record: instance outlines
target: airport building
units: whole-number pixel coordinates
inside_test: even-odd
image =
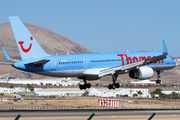
[[[12,88],[0,87],[0,93],[12,93],[25,92],[30,92],[30,90],[24,88],[18,87]]]
[[[75,81],[70,78],[66,78],[54,79],[45,79],[41,80],[37,79],[39,80],[24,79],[11,79],[8,77],[5,79],[0,79],[0,83],[5,83],[20,84],[31,84],[42,85],[46,85],[61,86],[76,86],[81,83],[79,82],[81,81]]]
[[[127,88],[121,88],[113,90],[110,90],[106,88],[92,88],[85,90],[81,90],[78,88],[45,88],[47,89],[39,88],[34,88],[34,93],[32,93],[36,96],[81,96],[86,92],[88,92],[89,97],[90,96],[107,97],[127,96],[132,98],[133,94],[138,94],[138,91],[141,91],[142,94],[137,96],[142,97],[151,97],[149,93],[148,94],[148,89]],[[25,95],[25,93],[29,93],[31,91],[27,88],[23,88],[19,87],[12,88],[0,87],[0,93],[19,93],[17,94]]]
[[[79,90],[79,88],[56,88],[52,89],[42,89],[35,92],[35,95],[38,96],[80,96],[87,91],[89,96],[107,97],[112,97],[123,96],[127,96],[131,97],[134,95],[132,94],[137,94],[138,91],[141,91],[142,93],[143,94],[139,96],[142,97],[150,97],[150,94],[148,93],[148,89],[137,89],[125,88],[121,88],[113,90],[110,90],[106,88],[98,89],[100,88],[92,88],[85,90]]]
[[[4,87],[0,87],[0,93],[15,93],[26,92],[26,93],[31,91],[27,88],[18,87],[10,88]],[[42,89],[43,88],[34,88],[34,92],[35,92]]]
[[[156,80],[135,80],[130,83],[134,84],[156,84]],[[161,84],[162,84],[162,83],[161,82]]]

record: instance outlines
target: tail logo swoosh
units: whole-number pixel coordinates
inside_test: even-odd
[[[30,43],[30,46],[26,49],[23,47],[24,41],[20,41],[17,43],[19,43],[22,50],[22,51],[26,53],[30,51],[32,46],[32,43]],[[33,40],[33,37],[30,37],[30,40]]]

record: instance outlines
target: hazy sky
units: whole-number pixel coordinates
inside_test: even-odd
[[[174,0],[172,1],[168,0],[0,0],[0,24],[4,23],[9,22],[8,16],[19,16],[23,22],[34,24],[46,28],[55,32],[76,42],[85,47],[93,52],[120,52],[145,50],[152,51],[162,51],[162,39],[164,39],[169,53],[174,57],[180,56],[180,12],[180,0]]]

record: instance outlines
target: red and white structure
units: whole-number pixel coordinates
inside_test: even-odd
[[[10,100],[7,99],[0,99],[0,101],[6,102]]]
[[[98,104],[99,106],[112,107],[120,107],[120,99],[98,99]]]

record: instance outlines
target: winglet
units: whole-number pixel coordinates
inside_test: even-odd
[[[163,54],[165,55],[169,54],[168,53],[165,42],[166,41],[162,40],[163,48]]]
[[[15,60],[11,58],[4,47],[2,47],[6,57],[8,60],[17,61],[19,60]]]

